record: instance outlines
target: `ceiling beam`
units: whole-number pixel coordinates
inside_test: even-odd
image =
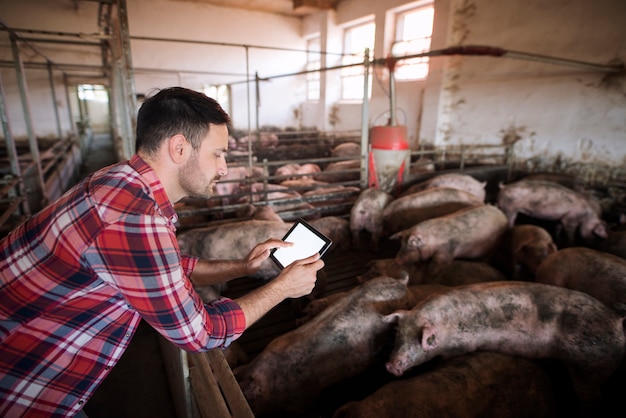
[[[323,10],[336,8],[335,7],[340,0],[293,0],[293,10],[299,10],[304,8],[307,9],[316,9]]]

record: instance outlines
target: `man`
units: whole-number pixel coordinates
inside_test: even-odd
[[[129,160],[103,169],[86,178],[63,196],[18,227],[0,242],[0,417],[50,417],[72,416],[81,411],[90,396],[122,355],[142,318],[174,344],[193,353],[229,345],[248,327],[284,299],[301,297],[311,292],[315,284],[316,272],[325,265],[318,254],[292,264],[264,286],[236,300],[222,298],[205,306],[191,286],[213,284],[254,273],[268,257],[271,248],[290,246],[275,237],[257,245],[244,260],[201,260],[181,255],[176,240],[174,203],[186,196],[209,197],[218,179],[227,173],[226,155],[230,118],[212,98],[184,88],[169,88],[161,91],[144,102],[138,113],[136,154]]]

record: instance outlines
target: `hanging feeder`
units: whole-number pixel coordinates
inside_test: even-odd
[[[390,58],[386,60],[386,65],[389,71],[390,95],[390,117],[387,126],[375,126],[370,129],[370,138],[371,150],[369,154],[369,187],[375,187],[385,191],[390,192],[402,184],[405,168],[410,164],[410,149],[407,140],[407,126],[397,124],[395,101],[395,84],[394,71],[396,59]]]

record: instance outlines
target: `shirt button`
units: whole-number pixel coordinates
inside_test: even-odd
[[[82,400],[81,400],[77,403],[80,405],[82,405],[84,401]]]
[[[128,339],[130,337],[130,333],[126,333],[125,337],[126,336]]]

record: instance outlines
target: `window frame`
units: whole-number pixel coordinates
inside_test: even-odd
[[[306,99],[309,101],[319,101],[321,96],[321,75],[319,70],[321,69],[321,35],[317,35],[307,39],[307,53],[306,70],[311,72],[306,72]]]
[[[359,63],[363,63],[365,59],[365,46],[361,49],[353,46],[352,37],[356,30],[361,30],[368,26],[371,26],[371,45],[369,46],[369,60],[373,59],[376,27],[373,17],[371,17],[349,25],[344,26],[343,39],[343,53],[341,62],[342,66]],[[341,69],[341,100],[346,102],[363,101],[364,68],[363,65],[356,65],[347,67]],[[368,101],[371,97],[372,89],[372,72],[369,73],[368,94]]]

